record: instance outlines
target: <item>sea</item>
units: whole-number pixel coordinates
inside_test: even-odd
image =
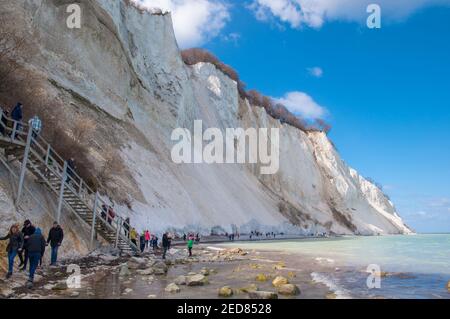
[[[240,248],[248,249],[278,251],[283,252],[300,259],[305,256],[313,258],[319,263],[327,266],[325,272],[321,266],[311,274],[313,280],[327,285],[335,294],[339,298],[377,298],[400,299],[450,299],[450,292],[447,287],[450,280],[450,234],[417,234],[415,235],[381,236],[362,237],[358,236],[270,241],[238,243]]]

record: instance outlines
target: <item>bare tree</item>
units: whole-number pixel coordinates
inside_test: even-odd
[[[7,20],[3,13],[0,17],[0,77],[3,81],[0,81],[0,93],[5,91],[10,84],[9,81],[11,79],[11,75],[20,67],[17,61],[20,56],[25,57],[25,49],[27,41],[26,37],[18,34],[11,29],[8,19]]]

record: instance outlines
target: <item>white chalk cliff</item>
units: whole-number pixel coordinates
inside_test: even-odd
[[[0,0],[1,10],[16,15],[16,27],[32,35],[36,52],[28,59],[20,62],[29,70],[45,81],[49,94],[64,102],[66,114],[82,114],[97,120],[97,128],[90,144],[90,155],[94,164],[101,160],[107,145],[117,148],[128,173],[117,176],[107,186],[128,199],[131,205],[115,205],[120,214],[129,215],[133,224],[139,230],[146,228],[159,232],[169,229],[182,231],[195,230],[208,235],[213,228],[228,231],[238,228],[241,233],[256,229],[263,231],[282,231],[295,234],[326,232],[338,234],[398,234],[410,232],[384,193],[345,164],[325,134],[318,132],[306,133],[269,117],[263,108],[250,105],[239,97],[236,83],[210,64],[202,63],[189,67],[183,63],[175,38],[170,14],[154,14],[137,8],[128,1],[116,0],[78,1],[82,9],[82,25],[80,29],[69,29],[66,25],[66,7],[73,1],[57,0]],[[275,175],[261,175],[258,164],[174,164],[169,156],[174,142],[170,139],[173,128],[184,127],[192,130],[195,119],[202,119],[204,128],[217,127],[223,129],[230,127],[280,128],[280,169]]]

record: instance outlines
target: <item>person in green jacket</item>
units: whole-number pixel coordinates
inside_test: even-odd
[[[188,239],[187,243],[187,247],[189,252],[189,257],[192,257],[192,250],[194,243],[194,236],[191,234]]]

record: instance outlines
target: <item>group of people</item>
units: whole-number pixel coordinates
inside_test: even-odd
[[[111,225],[116,215],[115,211],[114,211],[113,207],[103,204],[102,207],[101,215],[104,220],[105,220]],[[127,224],[124,221],[124,229],[129,231],[129,219]],[[126,228],[125,229],[126,225],[128,226],[128,228]]]
[[[200,240],[198,235],[199,234],[195,235],[192,233],[187,234],[189,235],[183,234],[183,240],[186,242],[188,251],[188,256],[192,258],[192,250],[194,245],[194,241]],[[170,250],[173,237],[173,235],[167,232],[163,234],[162,243],[163,253],[162,258],[165,259],[167,251]]]
[[[262,232],[258,231],[251,231],[249,235],[249,239],[251,240],[253,238],[260,238],[264,236],[265,235],[266,238],[276,238],[277,234],[273,232],[267,232],[264,234]]]
[[[41,228],[34,226],[30,220],[26,220],[23,225],[22,229],[19,228],[19,224],[12,225],[7,235],[0,238],[0,240],[9,240],[6,250],[8,258],[8,271],[6,277],[8,279],[13,275],[15,259],[19,255],[20,263],[19,268],[22,272],[27,269],[27,265],[29,262],[29,276],[27,286],[32,287],[36,270],[38,266],[42,266],[42,260],[44,256],[46,246],[50,245],[51,249],[51,266],[56,265],[58,256],[58,250],[62,243],[64,236],[63,228],[55,221],[49,232],[46,240],[44,237]]]
[[[232,233],[230,234],[226,233],[225,235],[228,239],[230,241],[234,241],[235,239],[236,236],[239,241],[240,235],[239,233]]]
[[[21,123],[23,119],[23,103],[18,102],[10,112],[4,108],[0,107],[1,116],[0,131],[1,135],[7,135],[6,127],[7,128],[12,131],[8,135],[12,137],[13,121],[8,122],[7,116],[8,118],[9,114],[13,120],[17,122],[16,127],[16,132],[14,138],[16,138],[18,133],[23,129]],[[34,139],[41,133],[42,129],[42,122],[40,118],[35,114],[28,122],[32,130],[32,135]]]
[[[130,226],[130,221],[128,217],[124,223],[125,234],[131,241],[135,246],[139,248],[140,252],[143,253],[146,251],[151,251],[156,252],[158,249],[158,243],[159,239],[156,234],[151,234],[149,230],[145,230],[139,235],[136,229]],[[169,232],[165,232],[162,236],[161,244],[162,252],[162,258],[165,259],[168,251],[171,249],[173,239],[178,237]],[[192,250],[195,242],[199,242],[200,238],[199,234],[195,235],[192,233],[187,234],[189,235],[183,234],[183,240],[186,242],[189,256],[190,258],[192,255]]]

